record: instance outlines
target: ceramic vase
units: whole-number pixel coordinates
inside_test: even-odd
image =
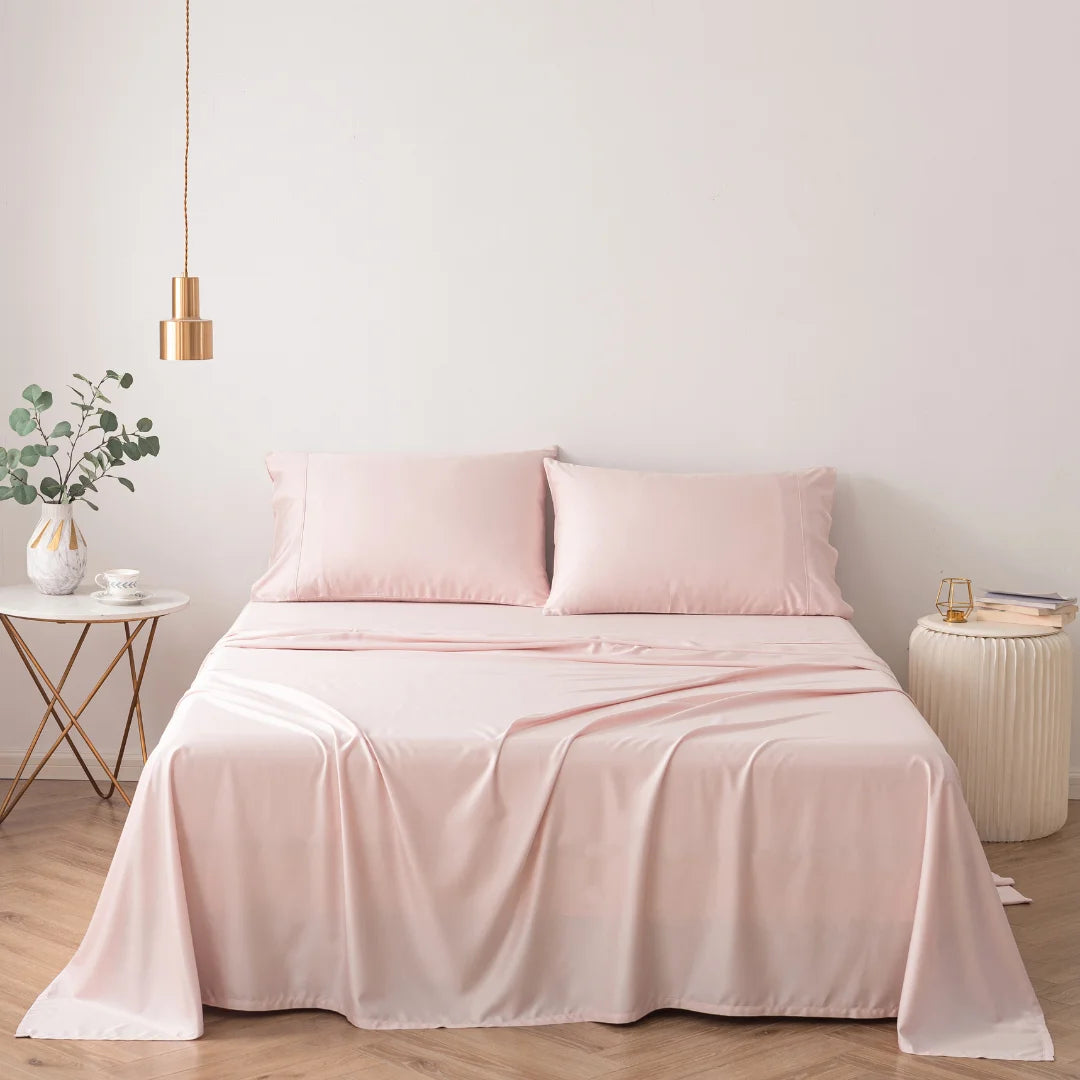
[[[27,573],[30,580],[41,593],[52,595],[66,595],[74,592],[84,577],[87,558],[87,547],[84,537],[74,521],[72,504],[43,503],[40,518],[32,533],[27,546]]]

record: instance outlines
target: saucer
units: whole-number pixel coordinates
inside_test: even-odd
[[[106,590],[100,590],[90,594],[91,598],[101,603],[122,606],[129,606],[136,605],[149,598],[150,594],[140,592],[122,596],[108,593]]]

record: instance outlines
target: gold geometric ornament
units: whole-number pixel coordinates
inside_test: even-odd
[[[942,579],[937,595],[936,608],[946,622],[953,623],[965,623],[974,606],[971,580],[966,578],[950,577]]]

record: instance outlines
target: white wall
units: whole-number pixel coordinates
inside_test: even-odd
[[[93,570],[123,563],[193,594],[192,610],[165,622],[147,696],[152,730],[159,731],[202,657],[239,608],[269,549],[269,492],[261,457],[271,448],[467,451],[559,444],[573,461],[676,469],[754,470],[831,463],[843,470],[835,530],[842,584],[868,641],[903,674],[908,632],[944,574],[970,575],[981,585],[1080,587],[1076,433],[1080,137],[1078,131],[1080,5],[1070,2],[664,0],[193,0],[192,273],[201,275],[204,313],[215,320],[216,361],[184,366],[157,361],[157,321],[169,313],[169,278],[180,271],[183,4],[125,0],[0,0],[2,415],[31,380],[58,391],[67,372],[123,368],[136,374],[130,416],[152,415],[163,442],[160,459],[131,468],[137,495],[114,491],[84,520]],[[22,748],[37,708],[6,646],[0,655],[0,750]],[[3,582],[23,580],[23,545],[38,510],[0,505]],[[99,713],[93,729],[111,746],[117,717]],[[58,643],[63,629],[37,627],[34,641]]]

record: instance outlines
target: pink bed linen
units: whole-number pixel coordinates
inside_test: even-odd
[[[203,1031],[202,1003],[247,1010],[316,1007],[338,1011],[362,1028],[544,1024],[574,1020],[629,1021],[664,1006],[717,1014],[896,1018],[900,1048],[911,1053],[1047,1060],[1053,1049],[947,755],[885,667],[842,618],[597,614],[546,620],[538,610],[457,604],[250,604],[207,661],[148,762],[94,917],[75,957],[28,1011],[18,1035],[70,1039],[191,1039]]]
[[[662,473],[584,466],[548,459],[544,462],[555,512],[553,578],[545,609],[551,615],[624,612],[852,616],[852,608],[844,601],[835,577],[838,553],[829,541],[837,470],[823,467],[773,474]]]

